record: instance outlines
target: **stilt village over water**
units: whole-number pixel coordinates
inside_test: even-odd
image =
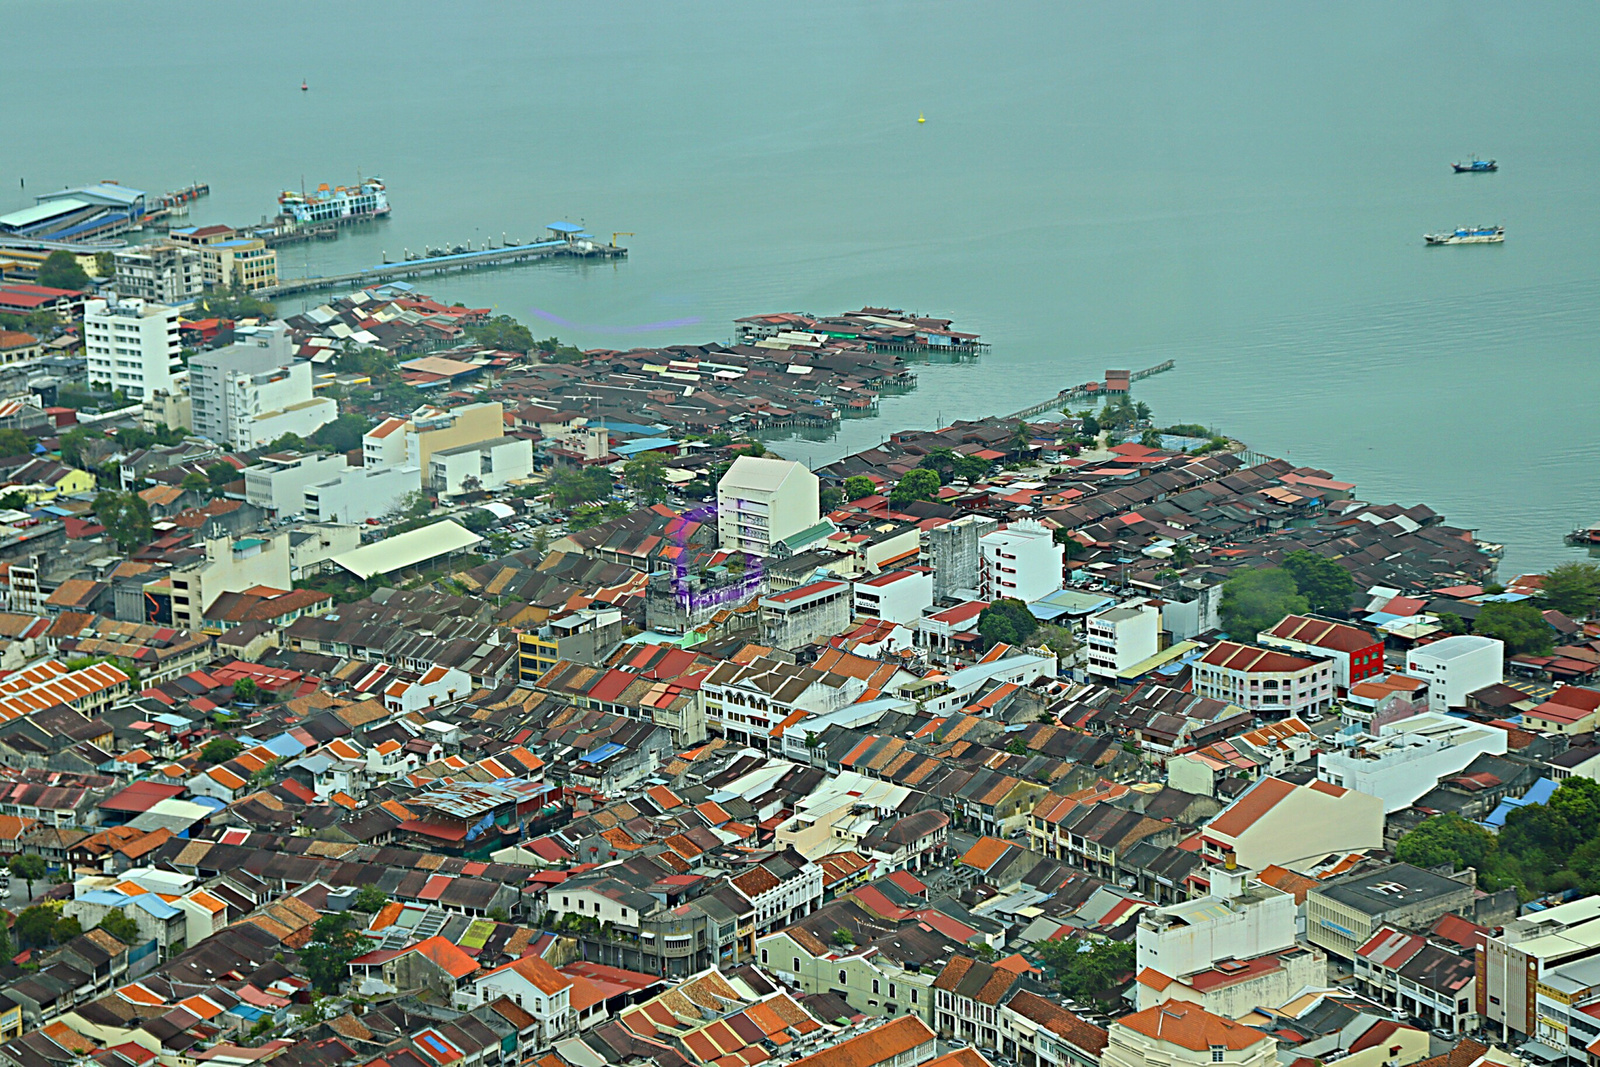
[[[933,310],[772,311],[753,308],[707,343],[586,350],[445,294],[454,274],[584,258],[628,268],[623,236],[564,222],[490,241],[388,250],[368,269],[280,275],[279,249],[387,225],[388,187],[367,178],[282,191],[258,226],[202,223],[209,184],[155,194],[110,181],[48,192],[0,219],[0,999],[0,1067],[1200,1067],[1594,1067],[1600,1049],[1600,567],[1578,560],[1541,573],[1502,574],[1495,531],[1463,528],[1419,501],[1372,499],[1339,472],[1298,465],[1140,399],[1142,380],[1186,373],[1181,361],[1070,374],[1022,410],[914,430],[886,425],[879,444],[814,469],[793,453],[915,389],[927,364],[993,359],[983,338]],[[1551,534],[1600,544],[1600,528]]]

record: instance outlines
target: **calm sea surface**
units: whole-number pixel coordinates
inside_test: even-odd
[[[532,266],[426,281],[434,296],[497,308],[586,347],[727,340],[735,316],[770,310],[838,311],[871,303],[946,315],[994,343],[980,363],[924,367],[920,388],[824,441],[783,441],[778,451],[818,464],[876,442],[893,429],[1015,410],[1106,370],[1177,359],[1178,369],[1138,388],[1160,420],[1211,423],[1264,451],[1330,470],[1373,501],[1425,502],[1508,547],[1504,575],[1574,558],[1560,535],[1600,516],[1600,205],[1600,8],[1591,3],[1271,3],[643,2],[131,3],[4,0],[0,36],[9,41],[6,128],[0,136],[0,211],[30,204],[35,191],[109,178],[155,192],[206,179],[214,190],[190,221],[250,224],[274,212],[279,189],[379,174],[388,184],[394,217],[334,242],[283,251],[284,275],[354,270],[432,244],[535,237],[547,222],[568,218],[633,250],[626,263]],[[1509,229],[1505,245],[1424,249],[1419,235],[1433,229],[1499,221]],[[1448,164],[1476,153],[1500,159],[1498,175],[1454,177]]]

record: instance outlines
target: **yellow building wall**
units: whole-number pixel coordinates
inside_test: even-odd
[[[427,478],[432,452],[500,438],[504,436],[503,405],[498,402],[486,402],[450,409],[455,419],[451,426],[434,430],[419,431],[416,435],[423,480]]]

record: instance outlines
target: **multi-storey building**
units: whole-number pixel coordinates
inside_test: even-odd
[[[1007,598],[1030,602],[1037,600],[1062,587],[1064,547],[1054,542],[1052,531],[1038,522],[1024,520],[980,537],[979,586],[981,598],[990,601]]]
[[[1289,615],[1269,630],[1260,632],[1256,638],[1261,645],[1304,654],[1309,657],[1330,659],[1335,669],[1335,685],[1347,690],[1353,685],[1383,674],[1385,670],[1383,641],[1358,627],[1310,616]]]
[[[177,308],[140,299],[113,298],[87,300],[84,310],[84,344],[89,382],[103,384],[140,400],[155,390],[173,391],[174,381],[183,375]]]
[[[1382,799],[1386,814],[1406,809],[1435,787],[1441,779],[1464,771],[1480,754],[1502,755],[1508,750],[1506,730],[1427,711],[1380,727],[1377,735],[1347,732],[1339,735],[1336,748],[1325,748],[1318,756],[1318,776],[1321,780]]]
[[[1115,607],[1090,616],[1086,621],[1087,669],[1090,674],[1111,678],[1156,654],[1160,644],[1161,612],[1155,606],[1142,602],[1133,602]]]
[[[933,575],[924,568],[891,571],[854,582],[854,612],[857,617],[911,625],[921,619],[923,611],[933,604]]]
[[[998,528],[997,520],[984,516],[966,515],[927,530],[924,536],[923,554],[925,562],[933,572],[933,596],[935,601],[964,592],[973,595],[979,588],[980,538]]]
[[[1411,649],[1407,655],[1406,674],[1428,682],[1430,710],[1442,713],[1454,708],[1466,707],[1466,695],[1502,681],[1504,645],[1500,640],[1477,635],[1457,635]]]
[[[289,432],[305,437],[338,416],[337,403],[330,397],[314,397],[310,363],[296,359],[288,330],[282,322],[235,331],[235,343],[192,359],[189,367],[192,414],[195,434],[245,450],[270,442]]]
[[[247,502],[281,515],[301,514],[305,508],[305,491],[308,486],[338,475],[348,468],[344,455],[306,454],[290,451],[264,455],[256,463],[243,469]]]
[[[204,276],[201,253],[195,248],[173,243],[159,243],[114,251],[113,289],[123,298],[134,298],[160,303],[180,305],[188,303],[200,295],[204,284]]]
[[[725,551],[737,551],[764,557],[772,554],[773,545],[816,524],[819,520],[819,480],[803,464],[769,457],[742,456],[737,458],[718,483],[717,494],[719,543]]]
[[[1285,717],[1319,713],[1331,707],[1334,697],[1333,665],[1329,659],[1312,659],[1221,640],[1193,665],[1193,685],[1195,694],[1234,703],[1260,717]]]

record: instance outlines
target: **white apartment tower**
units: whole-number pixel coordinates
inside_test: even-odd
[[[719,482],[717,490],[719,544],[724,551],[738,551],[763,557],[771,555],[776,543],[819,523],[819,479],[801,463],[766,457],[739,456]]]
[[[1145,602],[1129,602],[1089,616],[1085,628],[1088,673],[1105,677],[1112,677],[1155,655],[1159,650],[1160,610]]]
[[[1038,522],[1024,520],[980,537],[979,588],[981,598],[990,602],[1006,598],[1032,602],[1062,588],[1064,548],[1053,541],[1052,531]]]
[[[172,392],[174,379],[183,375],[177,308],[140,299],[92,299],[85,302],[84,337],[88,381],[106,383],[133,398],[142,399],[157,390]]]
[[[310,363],[296,359],[287,327],[281,321],[259,327],[236,330],[233,344],[190,360],[190,389],[194,432],[213,441],[244,449],[256,448],[290,432],[306,437],[338,416],[337,403],[330,397],[314,397]]]

